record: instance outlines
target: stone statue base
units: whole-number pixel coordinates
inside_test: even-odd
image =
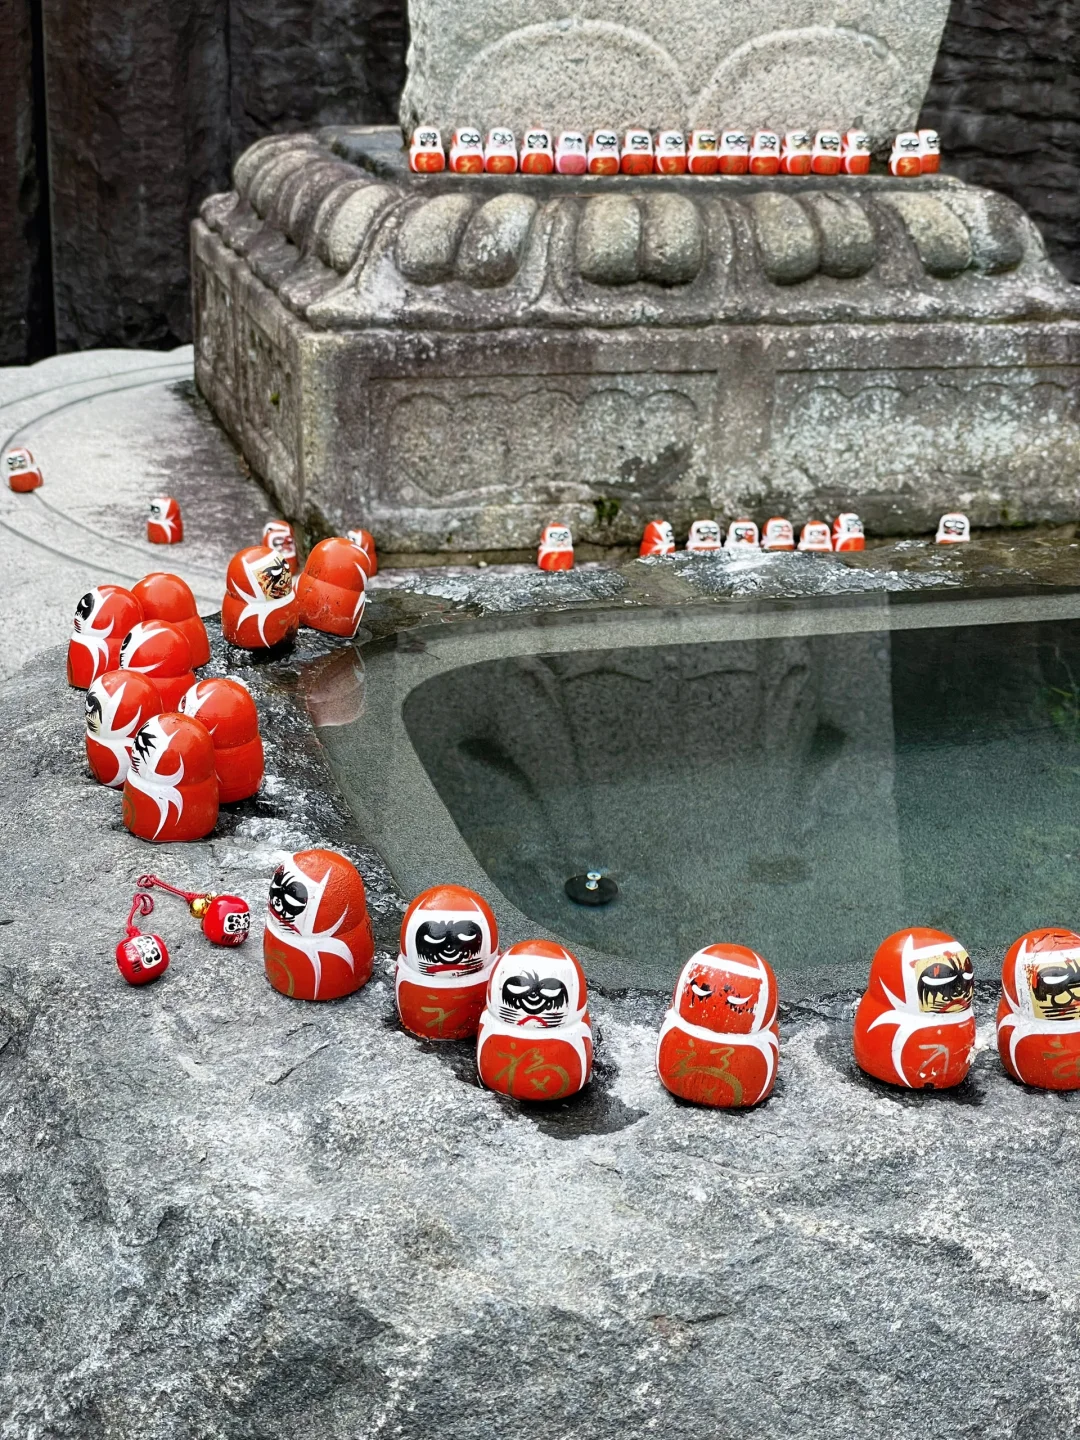
[[[719,179],[410,176],[397,130],[333,129],[259,141],[236,162],[234,192],[209,198],[193,228],[197,382],[217,414],[289,516],[325,532],[363,523],[385,551],[436,554],[531,549],[546,521],[566,520],[578,540],[597,545],[631,544],[655,515],[682,529],[700,515],[804,518],[855,508],[874,534],[926,532],[944,510],[965,509],[976,526],[1076,520],[1079,449],[1080,293],[1049,264],[1034,226],[1010,200],[947,178]]]

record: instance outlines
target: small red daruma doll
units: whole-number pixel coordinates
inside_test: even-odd
[[[997,1015],[997,1042],[1003,1066],[1013,1078],[1033,1087],[1056,1090],[1080,1090],[1080,935],[1065,929],[1041,929],[1018,938],[1007,953],[1002,969],[1002,994]]]
[[[665,130],[659,132],[656,139],[654,163],[656,171],[661,174],[672,175],[686,174],[687,168],[687,146],[684,132],[677,130]]]
[[[655,1063],[660,1080],[670,1092],[692,1103],[720,1108],[750,1107],[766,1099],[774,1087],[778,1060],[778,993],[775,975],[768,963],[751,949],[738,945],[718,944],[701,949],[684,966],[660,1032]]]
[[[749,173],[756,175],[774,175],[779,172],[781,139],[778,133],[770,130],[759,130],[754,133],[751,144],[749,159]]]
[[[819,553],[833,552],[832,541],[830,528],[826,523],[812,520],[803,525],[797,549],[802,552]]]
[[[721,131],[718,155],[718,172],[727,175],[741,175],[749,172],[751,143],[750,136],[740,128]]]
[[[688,155],[688,172],[697,175],[716,175],[719,166],[718,145],[716,133],[709,130],[692,130]]]
[[[481,131],[473,127],[466,126],[455,129],[453,133],[449,158],[449,167],[452,172],[462,174],[475,174],[482,173],[484,169],[484,157]]]
[[[897,177],[915,177],[922,173],[920,137],[917,132],[902,132],[895,137],[889,163],[890,174]]]
[[[369,980],[373,969],[374,944],[363,881],[355,867],[342,855],[321,848],[290,855],[279,865],[271,881],[264,939],[264,966],[272,987],[285,995],[302,1000],[334,1000],[355,992]]]
[[[25,447],[16,447],[5,451],[3,468],[10,489],[17,493],[27,493],[41,486],[43,479],[40,469],[35,463],[31,451]]]
[[[840,173],[842,160],[842,137],[840,132],[822,131],[815,134],[811,160],[811,172],[818,175],[833,176]]]
[[[965,948],[951,936],[933,929],[913,928],[891,934],[878,948],[871,966],[868,988],[860,1001],[855,1018],[853,1042],[855,1061],[864,1072],[888,1083],[909,1088],[950,1088],[961,1083],[968,1073],[974,1049],[976,1028],[972,1007],[974,980],[972,966]]]
[[[763,551],[794,551],[795,547],[794,529],[791,522],[783,517],[772,517],[766,522],[761,539],[761,547]]]
[[[724,544],[724,549],[731,551],[741,550],[748,551],[757,551],[760,547],[758,526],[754,521],[745,519],[731,521]]]
[[[940,138],[937,130],[927,129],[918,130],[920,145],[920,174],[934,174],[939,172],[940,166]]]
[[[413,900],[403,919],[395,989],[398,1014],[404,1027],[420,1038],[454,1040],[469,1038],[477,1034],[489,978],[498,957],[498,929],[492,910],[480,896],[460,886],[444,885],[427,890]]]
[[[546,526],[543,531],[538,549],[537,562],[539,568],[546,571],[564,571],[572,569],[574,564],[574,555],[572,533],[567,525],[559,523],[554,523]]]
[[[371,533],[361,528],[347,530],[346,537],[361,553],[360,562],[368,579],[374,577],[378,572],[378,562],[375,541]]]
[[[542,129],[530,129],[525,132],[521,146],[520,169],[522,173],[533,174],[551,174],[554,169],[554,153],[551,133]]]
[[[437,127],[423,124],[414,131],[409,152],[409,168],[416,173],[440,173],[446,168],[446,158],[440,133]]]
[[[587,142],[584,133],[567,131],[560,134],[557,140],[555,150],[555,170],[558,174],[577,176],[587,172]]]
[[[636,176],[652,174],[654,169],[654,154],[651,134],[648,130],[638,129],[628,129],[625,133],[621,152],[620,167],[623,174]]]
[[[291,572],[295,575],[299,569],[298,555],[293,528],[289,522],[274,519],[267,522],[262,533],[262,545],[273,549],[285,562]]]
[[[843,173],[851,175],[860,175],[869,173],[871,161],[871,137],[866,131],[850,130],[844,134],[841,156],[841,166]]]
[[[195,598],[189,586],[179,576],[163,572],[156,572],[146,576],[132,587],[132,594],[142,607],[143,618],[163,620],[175,625],[185,634],[191,649],[192,667],[197,668],[207,664],[210,658],[210,645],[205,625],[198,613]]]
[[[811,173],[813,150],[813,138],[808,130],[794,130],[784,133],[781,147],[780,166],[781,173],[792,175],[806,175]]]
[[[220,804],[234,803],[254,795],[262,782],[264,770],[264,756],[255,704],[246,686],[240,681],[224,677],[214,677],[198,681],[186,692],[179,702],[179,712],[199,719],[210,733],[214,748]]]
[[[155,980],[167,970],[170,960],[167,948],[161,936],[136,932],[127,936],[117,945],[115,953],[116,964],[123,978],[129,985],[140,986]]]
[[[130,671],[111,670],[94,680],[88,689],[85,702],[86,752],[90,769],[99,783],[119,790],[127,777],[135,734],[153,716],[162,712],[161,699],[155,686],[146,677]]]
[[[613,175],[619,173],[620,161],[619,140],[616,132],[608,129],[598,129],[590,134],[587,155],[587,170],[590,175]]]
[[[212,831],[218,819],[218,787],[211,736],[199,720],[174,712],[166,712],[151,718],[135,733],[128,772],[125,780],[122,819],[126,828],[138,838],[163,843],[200,840]]]
[[[180,543],[183,539],[183,526],[180,508],[176,500],[171,497],[154,497],[148,503],[147,538],[151,543],[164,544]]]
[[[858,515],[850,512],[845,512],[836,516],[833,522],[832,533],[832,547],[835,552],[865,551],[865,534],[862,522]]]
[[[343,537],[333,537],[320,542],[311,550],[304,569],[297,583],[297,596],[301,624],[324,633],[347,637],[355,635],[363,615],[366,602],[366,574],[360,550],[351,542]]]
[[[237,646],[253,650],[272,648],[293,638],[299,625],[299,612],[290,568],[278,553],[265,545],[240,550],[230,561],[227,572],[227,592],[222,603],[222,628],[226,640]]]
[[[81,597],[76,607],[67,655],[67,679],[70,686],[84,690],[100,675],[118,668],[121,643],[130,629],[143,619],[142,608],[133,593],[120,586],[102,585],[94,588]]]
[[[695,553],[706,553],[720,551],[722,547],[722,538],[721,527],[716,521],[707,519],[692,522],[686,544],[686,550]]]
[[[483,1087],[525,1101],[561,1100],[578,1092],[590,1081],[594,1040],[587,1005],[587,988],[584,974],[576,956],[555,942],[531,939],[511,946],[497,962],[491,974],[477,1039],[477,1067]]]
[[[183,695],[196,681],[192,670],[190,645],[182,630],[167,621],[149,620],[140,622],[130,630],[120,646],[118,668],[123,671],[132,671],[143,675],[153,683],[161,698],[163,711],[174,711]]]
[[[485,141],[484,152],[484,166],[486,173],[506,174],[515,173],[518,167],[518,152],[513,131],[504,127],[494,127],[489,131]]]
[[[970,541],[970,524],[967,516],[959,512],[950,512],[941,516],[935,540],[939,544],[951,544],[966,543]]]
[[[654,520],[647,523],[639,549],[639,556],[670,556],[675,550],[675,538],[671,523],[665,520]]]

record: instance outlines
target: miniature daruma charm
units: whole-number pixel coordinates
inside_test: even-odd
[[[657,135],[655,150],[655,168],[658,173],[670,175],[678,175],[685,174],[687,170],[687,147],[684,132],[676,130],[665,130]]]
[[[5,451],[3,469],[10,489],[17,493],[27,493],[41,486],[43,479],[40,469],[35,463],[31,451],[25,447],[16,447]]]
[[[518,152],[513,131],[503,127],[494,127],[488,132],[484,148],[485,172],[503,174],[515,173],[518,167]]]
[[[276,870],[270,886],[264,942],[265,971],[272,987],[289,997],[306,1000],[333,1000],[350,994],[365,985],[373,970],[374,944],[363,881],[355,867],[341,854],[319,848],[290,855]]]
[[[625,132],[621,155],[621,170],[623,174],[638,176],[652,174],[654,169],[654,157],[652,139],[650,131],[639,129],[630,129]]]
[[[794,529],[791,522],[783,517],[772,517],[766,522],[761,539],[761,547],[763,551],[794,551],[795,547]]]
[[[934,174],[939,172],[940,166],[940,138],[937,130],[923,129],[918,132],[920,143],[920,174]]]
[[[126,635],[119,650],[119,670],[139,673],[151,681],[161,697],[162,710],[171,711],[176,709],[180,699],[196,680],[192,670],[190,645],[184,633],[170,622],[151,620],[138,623]]]
[[[671,523],[665,520],[654,520],[647,523],[639,549],[639,556],[667,556],[675,552],[675,538]]]
[[[692,522],[686,544],[686,550],[695,553],[707,553],[719,551],[722,547],[721,527],[716,521],[707,519]]]
[[[833,176],[840,173],[842,160],[842,138],[839,132],[821,131],[816,134],[814,141],[811,160],[811,172],[818,175]]]
[[[749,160],[749,173],[756,175],[773,175],[778,173],[780,166],[780,137],[778,133],[768,130],[761,130],[754,133],[751,145]]]
[[[521,148],[520,169],[523,174],[551,174],[554,169],[554,157],[552,137],[549,131],[541,129],[532,129],[525,132]]]
[[[171,497],[154,497],[148,503],[147,538],[151,543],[164,544],[180,543],[183,539],[183,526],[180,508],[176,500]]]
[[[292,524],[283,520],[270,520],[264,527],[262,537],[262,545],[273,549],[285,562],[291,572],[295,575],[299,568],[297,549]]]
[[[197,681],[179,701],[179,713],[198,718],[210,733],[214,748],[220,803],[234,803],[254,795],[263,781],[264,757],[255,704],[246,686],[237,680],[221,676]]]
[[[449,159],[449,167],[452,172],[464,174],[473,173],[482,173],[484,168],[484,158],[481,132],[475,128],[466,126],[455,129],[453,133]]]
[[[208,663],[210,658],[210,645],[205,625],[198,613],[195,598],[189,586],[178,576],[163,572],[156,572],[146,576],[132,587],[132,594],[142,607],[143,618],[163,620],[173,624],[185,634],[191,648],[192,668],[198,668]]]
[[[757,524],[753,520],[741,519],[731,521],[724,544],[724,549],[729,551],[740,550],[758,551],[759,547],[759,532]]]
[[[361,528],[347,530],[346,537],[360,552],[360,562],[368,580],[378,574],[378,562],[375,541],[371,533]]]
[[[409,168],[416,173],[439,173],[445,169],[446,159],[439,130],[435,126],[423,125],[414,130],[409,152]]]
[[[231,560],[227,572],[227,592],[222,603],[222,628],[226,640],[237,646],[253,650],[268,649],[292,639],[299,625],[299,613],[290,568],[276,551],[264,545],[239,551]]]
[[[693,130],[691,134],[688,156],[688,172],[697,175],[716,175],[719,166],[718,145],[716,133],[709,130]]]
[[[476,1036],[484,1004],[488,981],[498,955],[498,930],[492,910],[480,896],[462,886],[437,886],[419,895],[410,905],[403,920],[396,976],[396,1004],[403,1027],[421,1038],[453,1040]]]
[[[751,143],[749,134],[741,130],[725,130],[721,134],[718,156],[718,172],[727,175],[739,175],[749,173]]]
[[[921,143],[917,132],[902,132],[895,137],[889,163],[890,174],[897,177],[914,177],[923,173],[920,155]]]
[[[819,553],[827,553],[832,551],[832,541],[830,528],[826,523],[812,520],[806,523],[802,528],[797,549],[802,552]]]
[[[756,1105],[771,1093],[776,1079],[779,1043],[777,1013],[778,994],[775,976],[769,964],[751,949],[737,945],[717,944],[705,948],[692,957],[683,968],[659,1035],[656,1057],[658,1076],[669,1091],[687,1101],[720,1108],[738,1108]]]
[[[555,171],[562,175],[583,175],[587,169],[587,142],[583,132],[562,132],[557,139],[555,150]]]
[[[844,134],[841,158],[841,166],[843,173],[851,175],[860,175],[869,173],[871,161],[871,136],[864,131],[850,130]]]
[[[785,133],[782,141],[780,165],[781,173],[792,175],[806,175],[811,173],[813,153],[813,138],[808,130],[793,130]]]
[[[539,568],[546,571],[565,571],[573,568],[574,558],[572,535],[568,526],[558,523],[546,525],[542,534],[537,555],[537,563]]]
[[[110,670],[95,680],[88,689],[85,702],[86,752],[91,771],[99,782],[112,788],[120,789],[127,777],[135,734],[153,716],[162,712],[161,699],[156,688],[148,678],[130,671]]]
[[[618,173],[620,166],[619,142],[617,133],[612,130],[600,129],[593,132],[589,138],[587,157],[587,167],[589,175],[613,175]]]
[[[355,635],[363,615],[366,602],[366,574],[362,556],[358,548],[343,536],[323,540],[313,548],[297,584],[297,595],[301,624],[324,633],[347,637]]]
[[[84,690],[99,676],[118,667],[121,644],[129,631],[143,619],[142,607],[132,592],[120,586],[104,585],[93,588],[81,597],[76,607],[67,656],[67,684]]]
[[[481,1016],[477,1046],[477,1066],[482,1086],[522,1101],[549,1101],[563,1099],[580,1091],[591,1078],[593,1039],[587,1004],[587,988],[584,974],[574,954],[553,942],[533,939],[511,946],[495,965],[489,981],[485,1008]]]
[[[199,721],[176,712],[159,714],[146,722],[134,737],[128,773],[124,784],[123,823],[137,838],[164,843],[195,841],[211,833],[218,819],[218,784],[215,770],[213,742],[206,728]]]
[[[951,936],[935,930],[916,928],[893,933],[878,949],[872,962],[868,987],[859,1004],[854,1023],[854,1057],[860,1069],[880,1080],[909,1088],[950,1088],[964,1081],[970,1067],[975,1041],[975,1020],[971,1006],[974,982],[971,963],[965,948]]]
[[[833,522],[832,533],[832,547],[835,552],[863,551],[865,547],[865,534],[863,525],[859,516],[849,511],[836,516]]]
[[[951,544],[966,543],[970,541],[970,524],[967,516],[959,512],[952,512],[942,515],[935,538],[937,544]]]
[[[997,1016],[997,1041],[1002,1062],[1011,1077],[1033,1087],[1056,1090],[1080,1090],[1080,935],[1065,929],[1046,929],[1030,932],[1016,941],[1006,955],[1002,972],[1002,993]]]

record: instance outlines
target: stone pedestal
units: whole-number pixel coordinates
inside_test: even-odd
[[[862,513],[872,534],[925,532],[944,509],[965,508],[976,526],[1075,519],[1079,448],[1080,294],[1048,263],[1037,231],[1012,202],[948,178],[623,179],[408,175],[397,131],[336,129],[260,141],[237,161],[234,192],[208,199],[193,230],[197,383],[288,514],[325,530],[363,522],[387,551],[442,555],[531,549],[544,522],[564,518],[583,542],[626,544],[658,513],[684,529],[696,515]]]

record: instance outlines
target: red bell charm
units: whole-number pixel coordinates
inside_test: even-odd
[[[143,674],[155,685],[161,697],[163,711],[175,710],[182,696],[195,680],[192,670],[190,645],[183,631],[168,621],[150,620],[137,623],[126,635],[119,649],[119,669]]]
[[[1002,972],[1002,994],[997,1015],[997,1041],[1002,1063],[1011,1077],[1033,1087],[1062,1091],[1080,1089],[1080,935],[1065,929],[1046,929],[1029,932],[1016,941],[1006,955]]]
[[[449,885],[432,888],[413,899],[403,919],[395,989],[398,1014],[405,1029],[422,1038],[456,1040],[476,1035],[484,1005],[487,983],[498,956],[498,929],[492,910],[480,896],[463,887]]]
[[[122,976],[129,985],[138,986],[146,984],[158,978],[169,967],[169,954],[164,941],[156,934],[146,935],[140,932],[134,922],[136,914],[147,916],[154,910],[153,898],[143,892],[134,896],[126,927],[125,938],[117,945],[115,953],[116,963]]]
[[[378,574],[378,564],[375,540],[371,533],[362,528],[355,528],[347,531],[346,538],[361,551],[361,563],[368,580]]]
[[[880,944],[872,963],[868,987],[857,1009],[854,1027],[854,1057],[860,1068],[877,1079],[908,1088],[950,1088],[961,1083],[969,1071],[975,1043],[975,1019],[971,1008],[974,986],[973,970],[967,953],[959,941],[942,932],[921,927],[895,933]]]
[[[716,944],[699,951],[684,965],[659,1035],[655,1062],[661,1083],[674,1094],[693,1103],[721,1108],[751,1107],[768,1097],[775,1083],[779,1053],[777,980],[769,964],[751,949],[738,945]]]
[[[256,793],[262,781],[264,770],[263,746],[258,727],[258,714],[250,692],[242,682],[231,678],[215,677],[198,681],[182,697],[178,707],[180,713],[197,718],[205,725],[213,741],[220,803],[229,804],[245,799]]]
[[[215,945],[231,948],[244,944],[250,931],[250,909],[243,897],[209,893],[187,892],[152,875],[143,875],[136,882],[143,891],[157,887],[186,900],[190,914],[200,921],[204,934]]]
[[[40,469],[35,463],[31,452],[25,447],[16,447],[5,451],[3,468],[10,489],[17,493],[27,493],[41,486],[43,479]]]
[[[96,679],[108,671],[118,669],[121,644],[130,630],[144,618],[141,604],[131,591],[117,585],[100,585],[82,595],[76,607],[67,656],[67,676],[69,685],[85,690]]]
[[[167,621],[182,631],[190,643],[192,668],[198,668],[208,663],[210,658],[210,645],[205,625],[198,613],[194,595],[187,583],[178,576],[164,572],[152,572],[132,587],[132,593],[143,609],[143,618]]]
[[[482,1086],[520,1100],[547,1101],[562,1099],[580,1091],[592,1076],[593,1036],[587,1005],[587,984],[576,956],[553,941],[531,940],[512,945],[497,962],[491,974],[477,1040],[477,1066]]]
[[[366,572],[364,558],[359,548],[344,537],[334,537],[318,543],[310,552],[304,570],[297,583],[297,596],[301,624],[324,633],[345,637],[353,637],[359,627],[366,603]]]
[[[294,638],[299,624],[299,613],[290,568],[278,552],[267,546],[257,546],[238,551],[230,561],[227,572],[227,592],[222,603],[222,628],[226,640],[233,645],[252,650],[270,649]]]
[[[123,823],[138,838],[165,843],[203,839],[213,829],[218,817],[218,787],[211,736],[200,721],[171,711],[152,718],[143,725],[134,738],[128,774],[124,786]]]
[[[112,670],[96,679],[87,691],[85,706],[87,758],[92,772],[99,782],[112,788],[122,788],[128,773],[134,736],[147,720],[161,712],[161,698],[154,684],[144,676],[131,671]]]
[[[264,941],[264,960],[267,977],[274,988],[289,997],[306,1000],[333,1000],[360,989],[372,975],[374,944],[363,881],[355,867],[342,855],[318,848],[288,856],[275,872],[270,887]]]
[[[155,497],[150,500],[148,505],[147,538],[151,543],[166,544],[180,543],[183,539],[183,526],[180,508],[177,501],[171,497]]]
[[[262,545],[272,549],[279,555],[294,575],[299,571],[299,565],[295,537],[292,525],[288,521],[274,519],[267,522],[264,527],[262,535]]]

